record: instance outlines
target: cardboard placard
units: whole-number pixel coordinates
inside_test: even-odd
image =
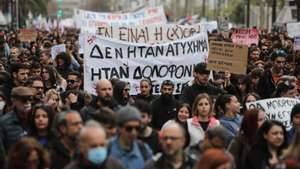
[[[258,45],[259,37],[259,33],[257,29],[245,29],[241,28],[239,29],[235,29],[232,35],[232,42],[234,43],[247,45],[248,47],[252,45],[250,44],[254,44]]]
[[[20,31],[19,38],[21,42],[31,42],[36,41],[37,35],[37,31],[34,29],[20,29]]]
[[[209,47],[210,45],[209,52],[207,68],[211,70],[220,71],[228,71],[232,73],[239,74],[246,74],[247,67],[248,47],[244,45],[235,44],[227,42],[210,41]]]

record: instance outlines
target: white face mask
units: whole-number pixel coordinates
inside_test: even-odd
[[[0,109],[1,111],[4,107],[6,103],[4,101],[0,101]]]

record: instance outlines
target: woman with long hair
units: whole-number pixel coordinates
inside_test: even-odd
[[[48,152],[44,150],[42,146],[33,138],[23,138],[14,145],[10,151],[8,157],[7,169],[45,169],[49,168],[49,157]]]
[[[61,76],[53,66],[48,65],[48,66],[42,68],[42,77],[44,84],[45,88],[45,92],[46,91],[50,89],[56,89],[60,92],[61,92],[65,91],[67,84],[66,80]]]
[[[243,168],[248,169],[259,169],[272,168],[279,163],[279,159],[287,145],[287,136],[285,128],[281,122],[273,120],[266,120],[259,129],[255,139],[257,139],[256,140],[251,149],[248,153],[246,159],[245,166],[244,164]]]
[[[253,92],[251,92],[247,94],[244,98],[242,104],[242,109],[240,113],[243,114],[244,114],[244,113],[247,109],[246,104],[252,102],[259,100],[260,98],[258,94]]]
[[[204,93],[205,94],[199,94],[194,101],[192,109],[193,117],[187,120],[187,129],[188,133],[190,136],[190,146],[197,144],[199,141],[203,140],[205,133],[206,130],[207,132],[207,129],[212,128],[219,125],[221,123],[212,115],[212,111],[213,103],[211,98],[208,94]]]
[[[44,104],[38,104],[34,106],[34,107],[31,114],[29,116],[30,132],[30,136],[34,137],[44,148],[48,148],[48,147],[50,140],[53,136],[52,132],[51,131],[51,126],[53,119],[53,110],[51,106]]]
[[[259,109],[250,109],[245,112],[244,115],[239,132],[232,142],[229,146],[228,148],[229,152],[231,152],[234,157],[236,166],[237,169],[242,169],[245,163],[246,157],[246,156],[250,150],[251,146],[253,145],[255,140],[254,140],[258,130],[264,121],[265,117],[265,113],[263,110]]]

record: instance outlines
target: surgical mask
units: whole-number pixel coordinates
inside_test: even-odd
[[[96,165],[102,164],[106,159],[108,154],[107,149],[106,147],[95,147],[97,148],[92,148],[88,150],[88,157],[87,157],[89,161]]]
[[[4,110],[3,109],[6,103],[4,101],[0,101],[0,110]]]

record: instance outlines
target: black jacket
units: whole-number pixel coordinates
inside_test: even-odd
[[[152,94],[147,97],[143,95],[139,94],[135,96],[135,100],[142,100],[148,103],[152,103],[156,98],[157,100],[157,96],[153,95]]]
[[[267,169],[267,167],[270,167],[268,162],[270,157],[270,156],[267,150],[263,150],[261,147],[257,147],[257,146],[251,149],[247,155],[246,159],[245,164],[243,167],[243,169]]]
[[[4,161],[6,154],[7,156],[8,151],[16,142],[22,138],[22,137],[27,136],[28,132],[21,124],[20,120],[17,115],[16,112],[13,111],[6,114],[0,118],[0,168],[4,165]]]
[[[151,105],[152,117],[152,124],[153,128],[160,130],[164,123],[168,121],[168,120],[175,119],[176,115],[178,110],[177,109],[179,106],[179,102],[173,97],[169,100],[164,100],[162,96],[159,97],[159,98],[153,101]]]
[[[150,160],[145,164],[144,169],[174,169],[172,164],[165,158],[165,156],[160,153],[159,153],[151,160]],[[190,156],[186,154],[184,154],[184,160],[182,166],[181,165],[180,169],[193,169],[196,161],[196,159],[195,159]]]
[[[69,152],[61,142],[59,138],[54,138],[50,146],[50,151],[51,165],[50,169],[62,169],[73,160],[79,158],[79,152],[76,152],[74,156],[71,156]]]
[[[210,84],[204,85],[203,85],[195,84],[195,83],[190,86],[185,86],[182,92],[180,99],[181,102],[186,103],[187,103],[192,107],[194,101],[197,96],[201,93],[206,93],[212,97],[214,98],[221,94],[225,93],[225,91]]]
[[[266,99],[266,98],[270,98],[271,96],[274,92],[276,88],[275,83],[272,77],[272,74],[270,70],[266,70],[262,76],[259,80],[257,86],[257,92],[261,98]]]

